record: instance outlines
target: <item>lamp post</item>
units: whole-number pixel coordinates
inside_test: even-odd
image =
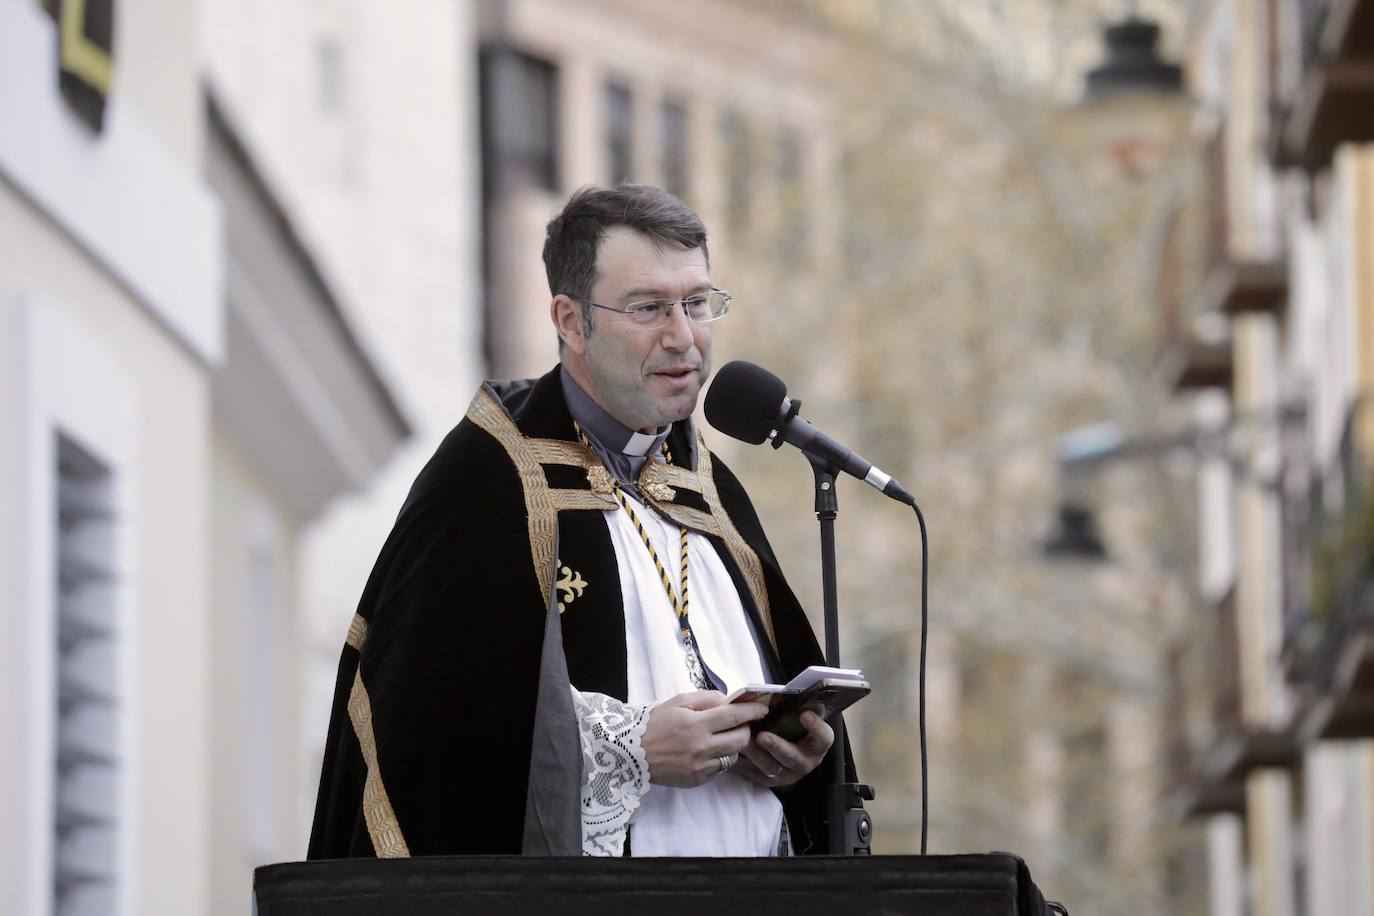
[[[1103,35],[1107,53],[1102,64],[1088,72],[1085,77],[1085,98],[1092,100],[1128,93],[1177,94],[1182,91],[1182,69],[1177,65],[1163,60],[1158,53],[1159,26],[1137,14],[1133,8],[1124,19],[1104,26]]]
[[[1138,437],[1126,437],[1111,421],[1078,428],[1060,436],[1056,450],[1062,493],[1057,512],[1056,526],[1040,546],[1046,556],[1062,559],[1106,560],[1108,553],[1098,534],[1093,513],[1083,492],[1087,480],[1108,466],[1130,461],[1157,458],[1167,454],[1182,451],[1200,458],[1224,458],[1237,476],[1271,490],[1279,488],[1279,481],[1258,472],[1243,452],[1231,448],[1232,434],[1239,429],[1270,428],[1305,422],[1305,409],[1301,403],[1287,403],[1276,408],[1239,414],[1220,424],[1194,426],[1172,433],[1155,433]]]

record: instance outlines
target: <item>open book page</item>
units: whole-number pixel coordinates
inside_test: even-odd
[[[861,681],[866,679],[860,669],[847,669],[813,665],[802,671],[786,685],[786,691],[791,692],[800,692],[804,691],[815,683],[826,678]]]
[[[777,699],[777,695],[801,693],[824,678],[860,681],[866,680],[860,669],[847,669],[824,666],[811,666],[801,672],[785,685],[769,684],[752,684],[736,689],[727,698],[727,702],[754,701],[766,702],[770,705]]]

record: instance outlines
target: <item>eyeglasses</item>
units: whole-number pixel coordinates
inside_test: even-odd
[[[715,321],[727,313],[733,297],[724,291],[713,289],[709,293],[695,295],[677,300],[648,300],[631,303],[623,308],[610,307],[587,300],[581,300],[584,304],[625,315],[635,327],[645,330],[659,329],[668,324],[674,307],[681,304],[688,321],[699,324]]]

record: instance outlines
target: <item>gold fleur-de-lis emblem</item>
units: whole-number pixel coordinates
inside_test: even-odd
[[[564,612],[567,606],[583,594],[588,585],[581,575],[566,565],[560,565],[560,571],[559,578],[556,583],[556,588],[563,597],[559,602],[558,607],[560,614]]]
[[[667,483],[667,474],[665,466],[654,461],[650,461],[645,464],[640,476],[640,488],[642,492],[652,499],[659,502],[672,502],[676,495],[676,491]]]

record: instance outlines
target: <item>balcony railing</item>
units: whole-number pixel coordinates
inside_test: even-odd
[[[1213,720],[1218,732],[1228,732],[1240,729],[1244,726],[1240,669],[1239,640],[1239,623],[1237,617],[1237,597],[1234,585],[1215,609],[1211,672],[1213,699]]]
[[[1163,242],[1157,296],[1163,324],[1162,373],[1177,390],[1213,387],[1230,388],[1233,378],[1232,348],[1225,318],[1247,313],[1267,313],[1281,318],[1288,295],[1287,267],[1283,261],[1238,255],[1228,196],[1228,152],[1226,123],[1222,121],[1196,151],[1186,202],[1178,211]]]
[[[1196,674],[1198,665],[1190,664],[1190,654],[1198,650],[1198,645],[1182,640],[1166,654],[1165,684],[1166,688],[1163,752],[1166,779],[1164,809],[1175,819],[1180,821],[1222,812],[1242,813],[1245,808],[1244,783],[1207,765],[1207,740],[1199,740],[1198,733],[1211,735],[1212,723],[1199,730],[1197,713],[1200,704],[1211,712],[1214,704],[1195,702],[1207,693],[1207,686]]]
[[[1301,78],[1291,96],[1272,99],[1271,152],[1277,165],[1315,171],[1328,167],[1338,145],[1374,140],[1374,45],[1374,0],[1297,0]]]
[[[1244,812],[1246,777],[1253,769],[1292,766],[1297,754],[1287,730],[1246,718],[1240,672],[1240,623],[1237,613],[1237,593],[1234,587],[1210,610],[1210,638],[1205,648],[1206,682],[1193,684],[1193,689],[1206,691],[1209,717],[1203,740],[1195,742],[1188,731],[1188,681],[1184,675],[1187,653],[1198,649],[1181,645],[1168,655],[1168,696],[1169,718],[1165,738],[1166,761],[1171,785],[1166,807],[1179,820],[1225,811]]]
[[[1229,212],[1226,122],[1221,122],[1205,146],[1206,179],[1209,213],[1204,276],[1195,292],[1192,310],[1196,313],[1212,311],[1230,315],[1258,312],[1281,316],[1288,290],[1286,264],[1276,259],[1261,259],[1237,255]]]
[[[1172,388],[1230,387],[1233,373],[1231,344],[1223,322],[1213,326],[1222,333],[1209,337],[1200,336],[1195,293],[1202,281],[1213,233],[1212,216],[1214,209],[1208,206],[1206,198],[1208,185],[1204,151],[1200,148],[1183,172],[1185,185],[1178,205],[1171,215],[1159,241],[1159,258],[1156,266],[1154,300],[1160,319],[1160,375]]]
[[[1341,444],[1339,467],[1326,477],[1314,475],[1312,506],[1334,503],[1338,508],[1312,514],[1302,535],[1291,538],[1307,547],[1301,581],[1307,586],[1306,595],[1292,589],[1285,630],[1287,671],[1300,700],[1295,722],[1302,740],[1374,737],[1374,485],[1370,465],[1358,445],[1361,423],[1374,421],[1370,400],[1361,398],[1350,409]],[[1324,491],[1336,487],[1335,499],[1327,500]]]

